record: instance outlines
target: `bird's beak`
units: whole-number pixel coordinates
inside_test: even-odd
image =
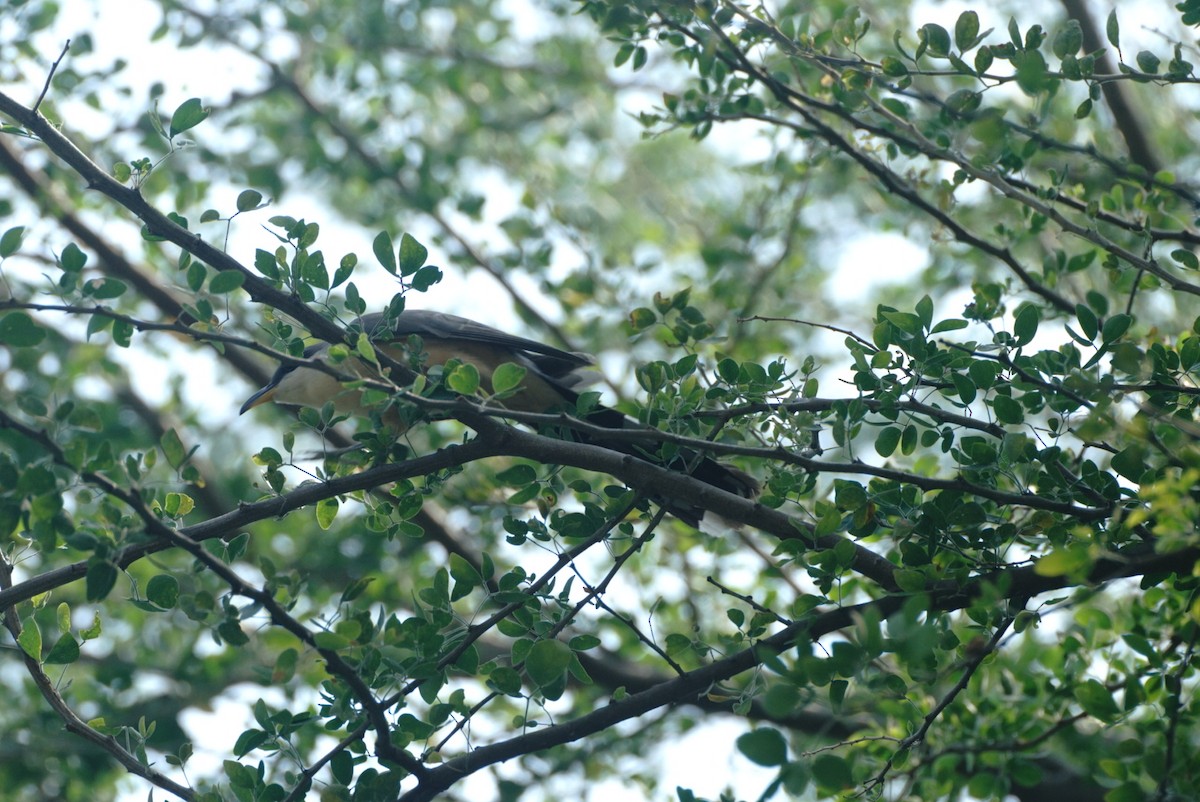
[[[272,401],[277,388],[276,384],[272,383],[261,389],[248,398],[241,407],[239,414],[243,414],[253,408]]]

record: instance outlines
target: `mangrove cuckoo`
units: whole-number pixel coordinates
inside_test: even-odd
[[[577,371],[592,364],[591,358],[507,333],[462,317],[432,311],[406,310],[388,322],[381,313],[364,315],[358,322],[377,348],[381,348],[393,359],[405,366],[413,363],[409,350],[413,335],[419,336],[426,366],[440,365],[453,358],[472,365],[479,371],[482,389],[491,391],[491,374],[503,363],[516,363],[527,370],[518,391],[501,402],[506,409],[533,413],[574,412],[580,394],[575,388],[586,380]],[[265,387],[251,395],[241,407],[241,413],[268,402],[318,408],[332,400],[338,413],[367,416],[359,391],[346,389],[336,378],[318,369],[283,364]],[[576,431],[568,435],[576,441],[600,445],[684,471],[709,485],[749,498],[758,494],[758,483],[748,474],[709,458],[682,450],[670,459],[655,456],[662,446],[648,443],[640,448],[622,437],[603,438]],[[637,426],[636,422],[616,410],[599,405],[586,416],[588,423],[614,430]],[[704,511],[683,503],[664,501],[669,511],[689,524],[696,526]],[[307,347],[304,357],[318,357],[329,348],[326,342]],[[361,374],[363,365],[352,370]]]

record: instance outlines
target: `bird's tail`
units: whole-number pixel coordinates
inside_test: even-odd
[[[575,441],[612,449],[691,476],[715,488],[749,499],[756,498],[760,491],[760,483],[746,472],[689,448],[668,448],[660,441],[647,439],[639,442],[635,430],[643,427],[623,413],[609,407],[597,407],[585,417],[590,424],[614,430],[614,436],[577,431],[567,436]],[[705,512],[704,508],[681,499],[654,495],[652,500],[662,505],[673,515],[689,525],[698,528]]]

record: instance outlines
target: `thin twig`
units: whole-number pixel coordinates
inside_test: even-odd
[[[1001,621],[989,642],[967,663],[959,680],[928,714],[924,718],[918,730],[901,741],[895,752],[890,756],[879,773],[865,783],[861,793],[867,793],[883,784],[895,761],[900,755],[924,740],[933,724],[967,686],[984,659],[994,652],[1009,627],[1016,618],[1007,614]]]
[[[826,323],[821,323],[794,318],[758,315],[748,317],[738,318],[737,323],[744,323],[752,321],[792,323],[817,328],[823,328],[852,338],[865,346],[873,352],[879,350],[872,342],[859,335],[851,330]]]
[[[1176,754],[1179,721],[1184,708],[1182,696],[1183,692],[1183,679],[1192,669],[1191,665],[1198,637],[1200,633],[1193,625],[1187,648],[1176,672],[1169,677],[1171,681],[1167,683],[1167,712],[1168,724],[1165,738],[1166,746],[1162,776],[1158,786],[1155,799],[1159,802],[1163,802],[1170,798],[1171,776]],[[1191,594],[1194,601],[1196,593]]]
[[[786,626],[792,625],[794,621],[788,619],[756,602],[753,597],[748,595],[739,593],[727,587],[711,576],[707,576],[706,581],[716,587],[724,594],[740,600],[745,603],[758,613],[765,615]]]
[[[32,107],[32,111],[37,112],[41,104],[48,92],[53,77],[63,59],[69,51],[71,44],[71,40],[67,39],[59,56],[53,63],[46,77],[44,85],[36,101]]]

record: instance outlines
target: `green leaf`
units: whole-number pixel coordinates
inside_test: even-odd
[[[360,357],[373,364],[378,362],[378,358],[374,346],[366,332],[359,332],[355,340],[354,347],[355,353]]]
[[[384,269],[395,276],[397,270],[397,262],[392,240],[389,233],[385,231],[381,231],[374,239],[372,245],[374,255]]]
[[[1146,791],[1139,782],[1133,781],[1128,781],[1106,792],[1103,798],[1105,802],[1145,802],[1147,795]]]
[[[315,645],[320,649],[331,651],[335,651],[349,647],[353,642],[349,639],[336,633],[327,631],[316,633],[313,638]]]
[[[510,362],[506,362],[498,366],[493,373],[491,381],[493,392],[499,396],[519,388],[522,383],[527,372],[525,367]]]
[[[118,570],[116,566],[106,561],[97,560],[89,563],[86,574],[86,597],[88,601],[99,601],[104,599],[115,585],[118,575]]]
[[[823,753],[814,760],[812,766],[812,776],[822,788],[841,789],[848,788],[854,783],[849,763],[843,757],[830,753]]]
[[[355,253],[350,253],[343,256],[335,273],[331,286],[331,288],[336,288],[346,281],[352,274],[357,264],[358,258]],[[349,302],[349,288],[347,294]]]
[[[1023,422],[1024,418],[1024,411],[1020,403],[1009,396],[1005,395],[996,395],[992,405],[998,421],[1005,424],[1019,424]]]
[[[209,291],[214,294],[226,294],[242,287],[245,282],[246,276],[238,270],[226,270],[216,274],[209,284]]]
[[[856,509],[867,503],[869,498],[864,487],[859,482],[838,479],[834,481],[835,503],[839,509],[844,510]]]
[[[126,292],[127,286],[123,281],[108,277],[98,280],[94,279],[85,283],[83,287],[84,294],[98,300],[105,300],[117,298]]]
[[[81,653],[78,643],[70,633],[63,633],[47,654],[43,663],[50,665],[64,665],[76,662],[79,658]]]
[[[1196,270],[1200,269],[1200,260],[1193,251],[1182,249],[1176,249],[1170,252],[1171,258],[1186,268],[1192,270]]]
[[[1056,57],[1060,59],[1077,54],[1083,46],[1083,39],[1081,26],[1078,20],[1071,19],[1067,21],[1054,37],[1052,44],[1052,49]]]
[[[955,319],[951,318],[940,321],[931,329],[930,334],[936,334],[948,331],[958,330],[968,327],[968,321],[961,319]]]
[[[233,750],[235,756],[241,757],[256,749],[268,741],[270,737],[267,732],[257,729],[249,729],[242,732],[237,739],[234,745]]]
[[[410,280],[411,287],[418,292],[426,292],[428,289],[441,281],[443,277],[442,271],[439,267],[431,265],[425,265],[417,270]]]
[[[613,61],[613,66],[620,67],[626,63],[633,54],[636,47],[633,43],[626,42],[619,47]]]
[[[121,320],[114,320],[112,324],[112,340],[118,346],[127,348],[130,345],[133,332],[133,324],[127,321]]]
[[[190,98],[181,104],[172,115],[170,127],[169,138],[172,139],[179,134],[189,130],[205,120],[212,110],[204,106],[199,98]]]
[[[1113,47],[1120,48],[1119,37],[1120,37],[1119,26],[1115,8],[1111,10],[1106,22],[1106,33],[1108,41]]]
[[[1141,50],[1136,56],[1136,63],[1141,71],[1150,74],[1157,74],[1161,63],[1159,58],[1153,53],[1146,50]]]
[[[973,402],[977,394],[977,386],[968,375],[960,374],[954,374],[951,378],[961,402],[965,404],[969,404]]]
[[[454,584],[450,599],[452,603],[466,597],[473,590],[481,584],[481,579],[475,568],[468,561],[458,554],[452,553],[450,557],[450,574]]]
[[[1138,482],[1147,469],[1145,447],[1140,443],[1127,447],[1112,457],[1110,466],[1121,476],[1133,482]]]
[[[557,640],[548,639],[539,641],[532,646],[525,661],[525,670],[531,681],[540,688],[553,685],[562,680],[568,668],[572,653],[567,645]]]
[[[646,48],[642,46],[639,46],[635,49],[632,67],[635,72],[639,70],[646,64],[648,57],[648,52]]]
[[[881,430],[876,438],[875,445],[876,452],[882,457],[886,458],[892,455],[900,441],[902,431],[899,427],[889,426]]]
[[[288,648],[280,653],[273,668],[270,680],[273,685],[282,685],[288,682],[294,677],[298,660],[298,653],[296,649],[292,648]]]
[[[244,212],[253,210],[258,208],[262,202],[263,198],[261,193],[252,189],[246,189],[239,193],[236,202],[236,207],[239,212]]]
[[[305,225],[297,238],[297,246],[301,249],[308,249],[315,243],[319,236],[320,227],[318,223],[312,222]]]
[[[769,715],[782,717],[786,715],[802,703],[801,690],[792,682],[775,682],[760,698],[764,709]]]
[[[1078,323],[1083,334],[1089,341],[1094,339],[1099,330],[1099,323],[1097,317],[1091,308],[1083,304],[1077,304],[1075,310]]]
[[[30,347],[38,345],[46,337],[46,331],[34,323],[30,316],[23,312],[13,312],[0,317],[0,343],[16,347]]]
[[[718,374],[723,381],[728,384],[736,384],[740,376],[740,367],[737,361],[728,357],[724,357],[717,362],[716,369]]]
[[[931,55],[944,58],[949,55],[951,46],[950,35],[945,28],[934,23],[928,23],[919,28],[919,36],[925,43]]]
[[[974,67],[977,73],[981,74],[985,73],[990,68],[994,61],[994,55],[990,47],[983,47],[977,51],[974,60]]]
[[[980,27],[978,15],[974,10],[967,10],[960,14],[956,22],[954,36],[956,45],[960,51],[965,52],[975,46]]]
[[[85,641],[94,639],[98,637],[102,634],[102,623],[99,615],[99,611],[94,611],[93,620],[92,624],[79,632],[81,639]]]
[[[446,386],[454,392],[463,395],[473,395],[479,390],[480,382],[479,372],[474,365],[463,363],[456,366],[445,378]]]
[[[523,487],[536,481],[537,476],[536,471],[532,466],[523,463],[514,465],[497,474],[496,480],[506,487]]]
[[[266,732],[275,732],[274,724],[271,719],[270,711],[265,701],[261,697],[253,704],[252,709],[255,720]]]
[[[352,601],[359,597],[375,579],[374,577],[362,577],[344,588],[339,599],[339,603],[344,603]]]
[[[332,776],[335,782],[343,786],[349,786],[353,780],[354,757],[349,751],[342,749],[335,754],[331,759],[329,763]]]
[[[399,268],[402,276],[407,276],[414,273],[425,264],[428,254],[427,248],[406,232],[402,237],[399,252]]]
[[[1110,721],[1116,718],[1120,713],[1119,707],[1114,700],[1111,692],[1105,686],[1095,679],[1089,679],[1074,688],[1074,695],[1076,699],[1088,714],[1103,721]]]
[[[914,314],[898,312],[889,310],[881,311],[881,317],[907,334],[915,336],[920,335],[924,328],[921,318]]]
[[[906,570],[895,570],[894,577],[896,583],[903,591],[911,593],[923,591],[927,585],[927,578],[923,571],[915,570]]]
[[[1012,55],[1011,62],[1016,70],[1016,78],[1018,86],[1028,95],[1034,96],[1049,88],[1052,82],[1048,76],[1048,68],[1044,57],[1038,50],[1021,50]]]
[[[336,497],[323,499],[316,504],[316,516],[317,522],[322,530],[328,530],[335,519],[339,508],[339,503]]]
[[[513,669],[506,666],[495,668],[488,676],[488,684],[501,693],[511,696],[520,696],[522,684],[520,674]]]
[[[165,241],[165,237],[151,232],[149,226],[144,225],[141,229],[141,235],[143,240],[147,242],[161,242]]]
[[[655,312],[648,308],[642,307],[634,309],[630,314],[629,319],[631,327],[634,331],[641,331],[653,325],[657,320],[657,316]]]
[[[265,276],[273,280],[278,280],[280,276],[278,265],[274,254],[262,249],[256,249],[254,264],[257,270]]]
[[[1036,334],[1040,320],[1040,314],[1037,306],[1030,304],[1025,304],[1017,314],[1014,323],[1013,335],[1017,345],[1026,345],[1033,339]]]
[[[316,252],[303,254],[300,273],[303,281],[307,284],[319,289],[328,289],[329,279],[322,252]]]
[[[41,662],[42,658],[42,639],[40,630],[35,620],[31,618],[23,623],[21,630],[17,637],[18,644],[29,657],[36,661]]]
[[[1037,560],[1034,566],[1035,573],[1042,576],[1049,576],[1053,577],[1079,574],[1087,570],[1092,565],[1092,559],[1086,547],[1082,546],[1071,546],[1056,550]]]
[[[766,767],[781,766],[786,762],[788,749],[786,741],[779,731],[770,727],[760,727],[738,737],[736,743],[738,750],[748,759],[755,764]]]
[[[56,622],[59,629],[60,633],[65,633],[70,631],[71,627],[71,617],[70,606],[65,602],[60,602],[56,609]]]
[[[160,439],[160,446],[166,459],[173,469],[178,469],[184,462],[187,457],[187,452],[182,442],[177,433],[174,429],[168,429]]]
[[[569,648],[575,652],[591,650],[600,646],[602,642],[596,636],[584,634],[573,637],[569,642]]]
[[[917,303],[915,309],[923,329],[928,329],[932,324],[932,317],[934,309],[933,302],[929,295],[924,295]]]
[[[175,577],[168,574],[158,574],[150,579],[146,587],[146,596],[148,600],[158,607],[165,610],[172,609],[177,605],[179,596],[179,584]]]
[[[1101,339],[1106,344],[1113,342],[1117,340],[1126,333],[1133,321],[1132,316],[1123,313],[1111,316],[1105,322],[1101,331]]]
[[[5,258],[12,255],[18,251],[23,240],[25,230],[25,226],[18,226],[6,230],[3,235],[0,235],[0,259]]]

